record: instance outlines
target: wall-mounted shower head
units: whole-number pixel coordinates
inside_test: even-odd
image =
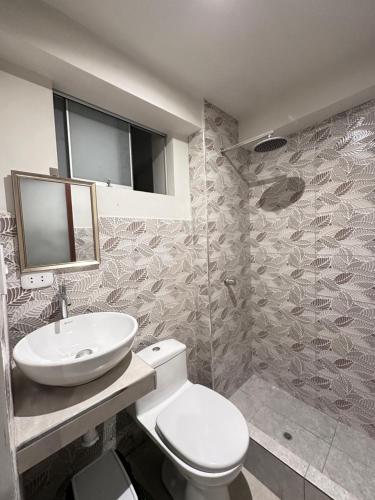
[[[269,135],[268,137],[262,140],[255,145],[254,150],[255,152],[260,153],[268,152],[273,151],[282,147],[287,144],[287,139],[283,137],[278,136],[276,137]]]
[[[283,137],[279,136],[274,136],[274,130],[270,130],[255,137],[250,138],[242,141],[236,144],[229,146],[225,148],[221,148],[221,154],[225,154],[233,150],[240,148],[244,148],[258,153],[269,152],[278,149],[287,144],[287,139]],[[251,145],[255,144],[255,146]]]

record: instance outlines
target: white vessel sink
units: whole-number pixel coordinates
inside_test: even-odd
[[[119,313],[101,312],[70,317],[47,325],[29,334],[16,345],[13,354],[15,362],[24,374],[31,379],[42,384],[56,386],[72,386],[86,383],[99,377],[119,363],[131,349],[135,335],[138,329],[137,321],[130,315]]]

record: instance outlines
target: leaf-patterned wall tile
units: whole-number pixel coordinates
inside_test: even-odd
[[[373,257],[354,256],[352,251],[348,249],[339,249],[336,255],[327,258],[327,264],[326,268],[319,271],[316,284],[318,293],[330,297],[334,298],[341,292],[347,292],[355,301],[372,302],[375,300],[375,291],[374,287],[375,279],[375,262]]]
[[[370,256],[375,254],[375,228],[374,224],[375,218],[372,210],[366,209],[356,209],[349,203],[339,205],[331,212],[322,213],[318,216],[327,221],[325,225],[321,225],[318,229],[316,245],[317,252],[322,255],[331,254],[341,248],[347,249],[351,249],[355,255]]]
[[[373,323],[375,316],[375,305],[354,300],[352,296],[345,292],[341,292],[332,298],[319,295],[319,299],[324,302],[324,306],[317,314],[317,323],[320,329],[337,335],[342,334],[349,335],[353,343],[367,343],[367,350],[371,349],[373,334]]]

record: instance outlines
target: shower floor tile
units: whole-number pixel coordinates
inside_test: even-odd
[[[332,446],[340,450],[355,460],[365,464],[370,467],[375,465],[375,442],[365,434],[350,428],[340,422],[337,427]]]
[[[356,495],[357,498],[361,500],[374,500],[375,496],[375,466],[369,467],[363,463],[352,458],[347,454],[336,448],[332,447],[329,453],[328,458],[323,471],[323,474],[327,476],[332,480],[339,484],[346,489]]]
[[[271,397],[267,397],[264,401],[265,405],[272,410],[286,417],[308,431],[314,434],[319,438],[331,444],[334,436],[337,423],[335,420],[301,401],[282,390],[277,387],[273,392]]]
[[[287,417],[271,410],[267,406],[263,406],[251,419],[251,423],[266,434],[271,436],[278,442],[319,470],[323,470],[324,465],[329,452],[330,446],[327,442],[321,439],[314,434],[308,431]],[[289,440],[284,437],[284,433],[288,434]]]
[[[309,472],[316,471],[315,476],[319,475],[319,481],[314,484],[322,490],[322,496],[336,500],[352,499],[365,500],[375,500],[375,442],[364,434],[341,423],[337,423],[334,419],[311,407],[270,383],[253,374],[230,399],[242,412],[248,422],[250,437],[256,441],[261,436],[261,445],[288,466],[313,483],[308,476]],[[290,434],[292,438],[288,440],[285,436],[285,432]]]

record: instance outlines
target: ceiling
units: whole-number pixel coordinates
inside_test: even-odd
[[[336,70],[341,79],[345,67],[352,71],[353,64],[363,61],[375,62],[375,0],[136,0],[45,0],[46,3],[62,12],[166,81],[193,96],[208,99],[239,119],[258,113],[263,108],[275,105],[306,86],[313,87],[315,82],[320,83],[326,78],[331,80]]]

